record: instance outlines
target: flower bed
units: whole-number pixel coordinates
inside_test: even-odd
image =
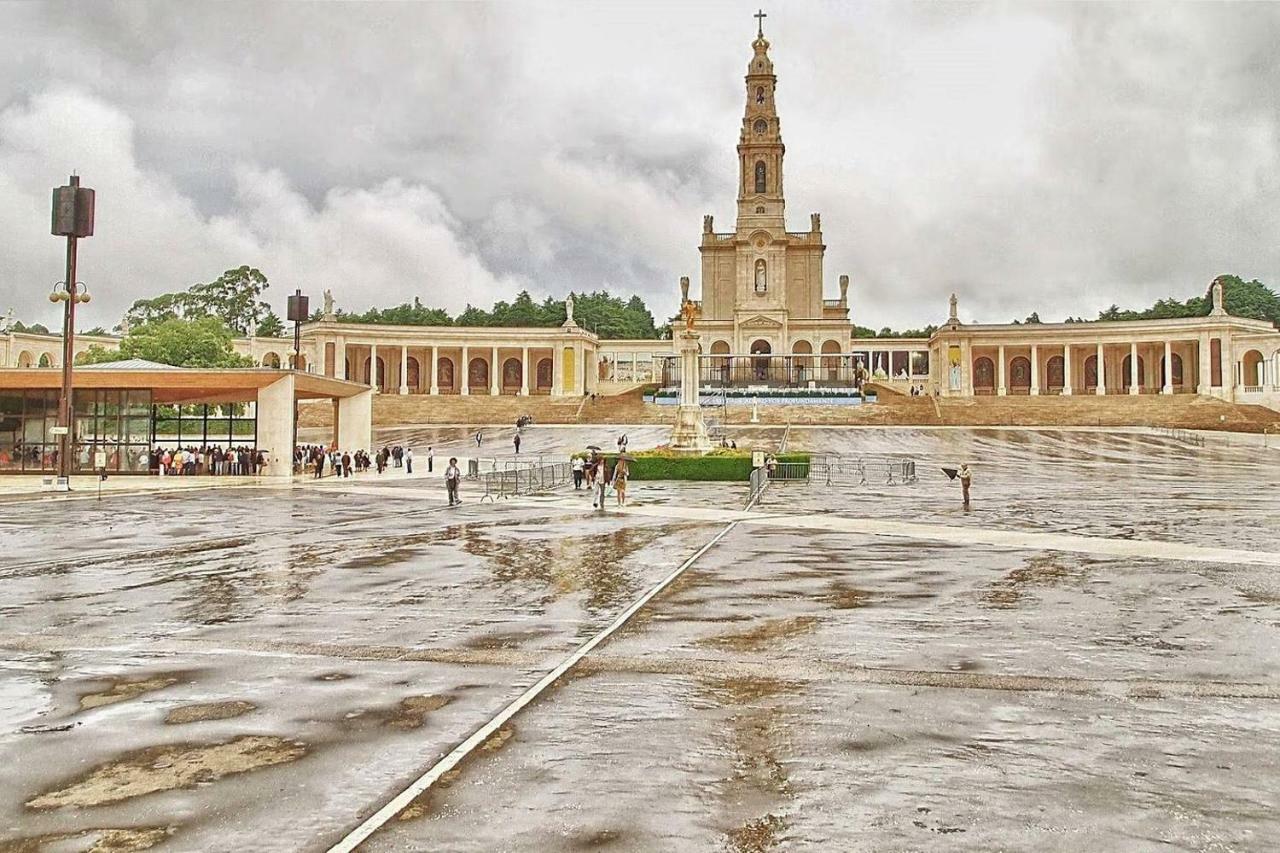
[[[752,455],[739,450],[715,450],[701,456],[659,450],[628,454],[634,458],[629,464],[629,478],[635,480],[738,481],[748,481],[752,468]],[[804,453],[789,453],[776,456],[778,462],[795,462],[808,464],[811,455]],[[616,464],[617,453],[605,453],[604,457],[611,468]],[[583,452],[573,456],[586,456]]]

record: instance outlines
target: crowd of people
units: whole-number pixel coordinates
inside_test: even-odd
[[[605,508],[607,495],[612,491],[618,506],[625,506],[627,489],[630,474],[629,467],[630,458],[625,455],[626,435],[618,438],[619,454],[612,466],[608,464],[606,457],[595,448],[589,448],[585,456],[575,455],[571,463],[571,471],[575,490],[582,490],[585,484],[586,489],[593,494],[593,507],[600,510]]]
[[[156,447],[148,453],[148,468],[161,476],[186,476],[209,475],[252,476],[259,474],[266,465],[266,456],[264,452],[248,446],[231,447],[223,448],[219,446],[205,447],[190,447],[171,449]]]
[[[363,448],[353,452],[317,445],[301,445],[295,448],[294,459],[295,473],[309,473],[316,479],[329,475],[347,478],[356,473],[364,473],[373,468],[379,476],[389,468],[403,469],[407,475],[413,473],[414,454],[412,449],[400,445],[384,446],[371,457]],[[428,472],[432,471],[434,455],[433,448],[427,447]]]

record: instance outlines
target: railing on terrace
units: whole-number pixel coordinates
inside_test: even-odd
[[[875,381],[875,376],[868,372],[867,354],[841,354],[743,355],[703,355],[698,357],[699,385],[704,388],[774,387],[779,388],[808,387],[811,383],[815,388],[834,387],[851,388],[860,386],[865,381]],[[656,380],[665,388],[680,387],[682,368],[679,359],[673,355],[654,358]],[[907,376],[905,363],[898,365],[902,370],[893,377],[904,381],[928,379],[928,364],[912,365],[912,372]]]
[[[492,471],[480,475],[485,490],[480,499],[494,501],[498,498],[506,498],[549,490],[567,484],[571,479],[571,464],[566,462],[531,467]]]

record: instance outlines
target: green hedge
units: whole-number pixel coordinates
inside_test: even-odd
[[[638,480],[737,481],[748,481],[752,468],[752,456],[740,453],[714,453],[703,456],[689,455],[647,454],[643,453],[631,454],[634,460],[629,465],[629,479]],[[810,455],[802,452],[777,455],[777,461],[809,464]],[[617,453],[604,454],[607,463],[611,468],[616,464]],[[574,456],[584,456],[580,453]]]

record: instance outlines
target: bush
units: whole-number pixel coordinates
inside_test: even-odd
[[[660,451],[630,454],[634,461],[629,463],[629,475],[632,480],[744,481],[749,479],[752,468],[752,454],[731,450],[715,450],[703,456],[680,454]],[[804,453],[789,453],[776,456],[778,462],[809,463],[811,455]],[[611,468],[616,464],[617,453],[605,453],[606,464]],[[573,455],[582,457],[586,454],[579,453]]]

